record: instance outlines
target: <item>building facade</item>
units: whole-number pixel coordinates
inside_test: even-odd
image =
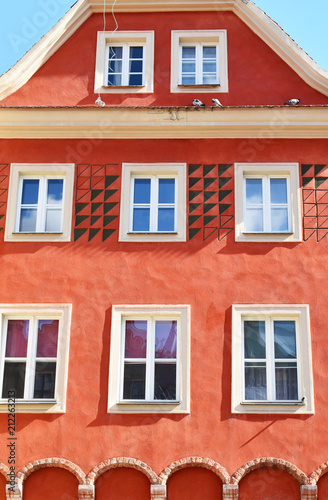
[[[238,499],[269,500],[324,499],[328,497],[327,408],[326,360],[328,352],[326,332],[328,221],[328,75],[250,0],[120,1],[114,3],[79,0],[62,20],[0,80],[0,303],[1,325],[0,376],[1,389],[0,498],[42,499],[199,500]]]

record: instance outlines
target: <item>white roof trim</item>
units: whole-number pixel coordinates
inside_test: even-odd
[[[271,19],[251,0],[117,0],[115,7],[115,12],[170,11],[214,11],[231,10],[242,20],[304,80],[309,85],[323,94],[328,96],[328,73],[322,69]],[[0,101],[15,92],[27,82],[32,76],[66,41],[94,12],[101,12],[103,8],[103,0],[78,0],[65,16],[6,73],[0,77]],[[106,3],[106,10],[111,13],[113,0]]]

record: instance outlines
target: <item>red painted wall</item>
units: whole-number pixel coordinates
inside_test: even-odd
[[[187,468],[174,473],[168,480],[167,488],[168,500],[179,500],[183,498],[190,500],[222,500],[222,482],[214,473],[208,470],[199,468]]]
[[[256,458],[271,456],[289,461],[308,474],[327,460],[327,411],[328,389],[326,382],[328,320],[327,315],[328,238],[318,243],[314,237],[300,244],[235,243],[233,233],[220,242],[215,238],[203,241],[201,235],[186,243],[118,243],[117,234],[103,243],[96,238],[89,243],[83,239],[69,243],[0,243],[0,303],[69,303],[73,305],[67,397],[67,412],[62,415],[38,415],[18,414],[17,419],[18,447],[17,470],[32,461],[49,457],[63,457],[77,464],[87,473],[95,466],[108,458],[126,456],[141,459],[158,474],[171,462],[189,456],[209,457],[218,462],[232,474],[245,463]],[[231,350],[231,306],[236,303],[310,304],[316,413],[312,415],[232,415],[230,410]],[[190,304],[192,314],[191,337],[191,415],[110,415],[106,413],[108,386],[111,304]],[[118,164],[119,169],[122,162],[175,162],[198,163],[273,162],[328,163],[328,142],[324,140],[207,140],[123,140],[94,142],[87,155],[78,154],[80,141],[74,140],[0,140],[0,163],[21,162],[67,162],[69,155],[76,154],[76,162],[87,164]],[[275,493],[266,470],[251,474],[243,480],[243,495],[250,495],[251,478],[264,473],[266,493]],[[0,414],[0,429],[7,429],[7,415]],[[107,485],[121,470],[102,476]],[[0,444],[0,457],[8,456],[4,439]],[[284,473],[280,484],[288,489],[291,484]],[[99,494],[104,496],[106,487],[99,482]],[[171,478],[172,485],[183,475],[178,473]],[[36,481],[39,473],[35,473],[26,481]],[[294,482],[292,500],[297,498]],[[141,485],[137,492],[145,491]]]
[[[32,473],[26,480],[24,483],[23,495],[24,493],[24,500],[74,500],[78,498],[77,494],[78,492],[78,482],[75,476],[70,472],[66,470],[58,468],[45,468]]]
[[[325,500],[327,497],[328,499],[328,475],[326,474],[320,478],[320,479],[318,483],[318,500]]]
[[[311,88],[232,12],[176,12],[172,13],[120,13],[116,15],[120,30],[155,30],[155,62],[154,93],[136,95],[130,94],[103,95],[108,106],[187,106],[191,104],[194,97],[198,97],[210,106],[212,97],[217,97],[216,93],[203,94],[197,91],[193,94],[170,94],[171,30],[187,30],[226,29],[228,38],[229,92],[217,95],[224,106],[265,105],[281,105],[287,100],[294,97],[301,97],[301,104],[328,104],[328,98]],[[93,106],[95,101],[94,86],[95,62],[97,31],[103,31],[103,18],[101,14],[94,14],[44,65],[21,89],[0,103],[6,106]],[[106,14],[107,32],[116,27],[111,14]]]
[[[283,470],[271,468],[272,469],[258,469],[246,475],[240,483],[239,492],[239,500],[300,500],[300,485],[292,476]]]

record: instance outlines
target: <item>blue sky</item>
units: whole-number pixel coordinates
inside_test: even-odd
[[[37,41],[66,13],[75,2],[71,0],[13,0],[9,2],[5,2],[1,5],[0,28],[0,75],[6,71]],[[328,71],[328,32],[327,28],[328,10],[328,0],[255,0],[256,4],[263,10],[285,30],[322,68]]]

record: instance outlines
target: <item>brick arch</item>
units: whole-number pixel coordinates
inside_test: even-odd
[[[278,468],[287,472],[297,480],[300,485],[309,484],[309,480],[307,476],[299,469],[293,464],[282,459],[278,459],[270,457],[261,458],[248,462],[241,467],[232,475],[231,480],[232,484],[238,484],[246,475],[254,470],[261,468]]]
[[[29,475],[40,469],[52,467],[57,468],[62,468],[72,473],[77,479],[80,484],[84,484],[85,480],[85,474],[82,469],[69,460],[58,458],[48,458],[35,461],[24,466],[17,474],[17,484],[22,485]]]
[[[126,457],[119,457],[106,460],[92,469],[86,477],[85,483],[90,485],[94,485],[99,476],[111,469],[120,468],[120,467],[131,468],[141,472],[146,475],[152,485],[158,483],[158,477],[156,473],[146,464],[140,460]]]
[[[328,473],[328,462],[325,462],[312,472],[310,476],[309,475],[309,480],[310,484],[316,485],[321,477],[327,473]]]
[[[8,466],[7,466],[4,464],[0,462],[0,473],[4,476],[7,481],[9,480],[8,476],[9,470]]]
[[[190,457],[182,459],[173,462],[163,470],[159,477],[160,483],[165,485],[170,476],[179,470],[186,468],[193,467],[198,467],[207,469],[211,471],[218,476],[221,480],[224,485],[230,483],[230,477],[225,468],[218,463],[211,459],[202,457]]]

